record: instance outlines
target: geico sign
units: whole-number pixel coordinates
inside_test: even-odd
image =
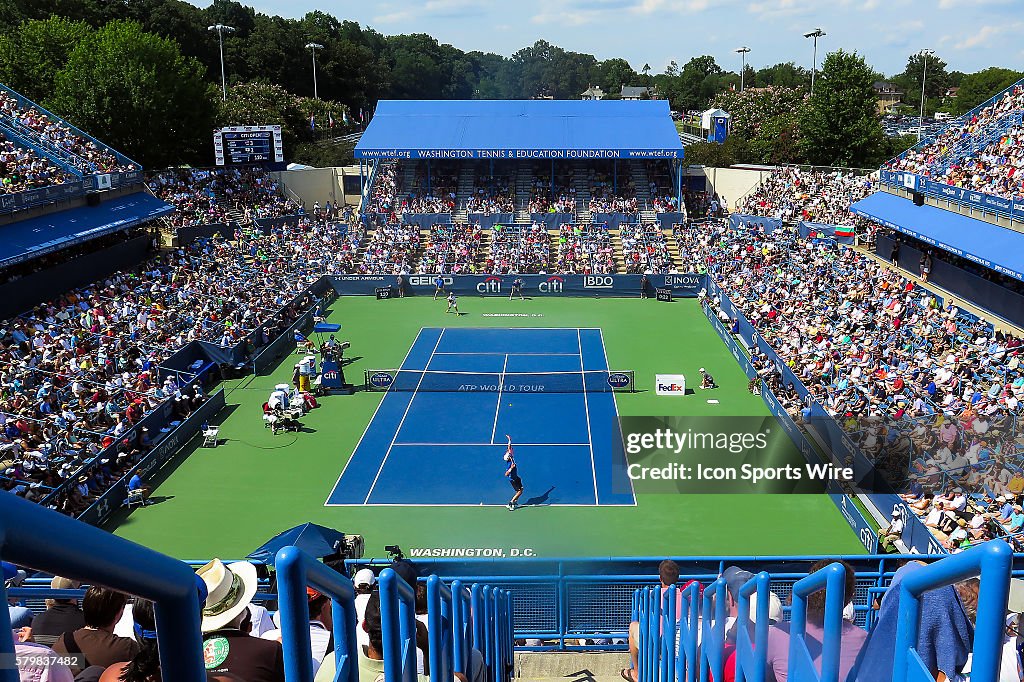
[[[435,283],[436,277],[432,276],[409,276],[409,284],[412,286],[433,286]],[[442,276],[441,278],[444,286],[448,286],[453,284],[454,280],[451,276]]]
[[[476,285],[476,288],[479,293],[500,293],[501,289],[501,278],[499,277],[492,276],[486,278],[481,282]]]
[[[538,290],[542,293],[558,293],[563,291],[564,285],[564,279],[560,277],[554,276],[538,284]]]
[[[594,289],[598,288],[603,289],[609,289],[613,287],[614,280],[612,276],[588,275],[584,275],[584,288]]]

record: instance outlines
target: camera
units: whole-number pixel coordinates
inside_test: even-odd
[[[353,534],[344,534],[342,538],[336,541],[333,546],[335,556],[342,559],[359,559],[363,557],[364,553],[364,540],[361,535]]]
[[[398,545],[386,545],[385,550],[388,554],[389,559],[392,561],[399,561],[405,559],[404,554],[401,549]]]

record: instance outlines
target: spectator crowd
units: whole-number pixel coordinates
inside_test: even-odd
[[[1005,92],[1000,98],[969,115],[958,119],[943,129],[937,137],[909,150],[886,165],[886,170],[907,171],[930,178],[944,184],[1005,198],[1024,198],[1024,186],[1021,171],[1024,166],[1024,87],[1018,84]]]
[[[1004,505],[1024,492],[1023,455],[1016,427],[1024,385],[1020,356],[1023,341],[958,308],[952,300],[941,306],[935,296],[869,256],[830,244],[801,240],[794,229],[780,228],[769,234],[756,230],[732,230],[722,224],[716,229],[690,230],[678,234],[686,266],[709,272],[756,329],[762,341],[779,355],[809,392],[805,397],[792,383],[784,384],[778,371],[760,347],[751,348],[751,363],[795,418],[810,423],[812,400],[840,424],[881,473],[910,496],[924,517],[936,508],[964,522],[973,533],[967,538],[944,522],[945,532],[937,527],[938,517],[927,520],[954,550],[986,538],[1024,530],[1024,514],[1011,524],[998,524],[991,514],[1013,512]],[[716,301],[711,302],[725,324],[737,327]]]
[[[45,150],[52,150],[60,155],[71,165],[84,174],[89,175],[139,170],[138,166],[125,162],[121,162],[112,151],[85,137],[74,130],[66,123],[5,91],[0,90],[0,117],[4,118],[17,132]]]
[[[776,218],[786,222],[804,221],[836,225],[856,225],[859,219],[849,211],[850,205],[872,193],[876,183],[870,177],[839,170],[806,170],[794,166],[776,168],[750,193],[739,202],[737,209],[739,213]]]

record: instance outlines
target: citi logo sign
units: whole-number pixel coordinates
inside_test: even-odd
[[[542,282],[538,286],[538,291],[545,293],[559,293],[563,291],[564,283],[563,277],[553,276]]]
[[[436,277],[428,276],[409,276],[409,282],[411,286],[431,286],[435,284]],[[444,286],[449,286],[454,283],[454,279],[449,276],[442,276],[441,278]]]
[[[612,276],[585,275],[584,278],[584,288],[593,289],[609,289],[613,288],[614,280]]]
[[[339,374],[337,370],[329,370],[323,373],[323,378],[326,380],[336,380],[339,378]]]
[[[501,278],[496,276],[489,276],[475,286],[479,293],[501,293]]]

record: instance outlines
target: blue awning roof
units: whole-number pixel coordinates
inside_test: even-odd
[[[0,227],[0,267],[7,266],[107,234],[128,228],[174,212],[174,207],[145,192],[139,192],[104,201],[95,207],[83,206],[21,221]]]
[[[355,156],[360,158],[465,159],[578,159],[623,158],[634,159],[683,158],[683,147],[671,117],[668,100],[627,101],[539,100],[511,101],[463,100],[459,101],[380,101],[370,123],[356,147]]]
[[[1024,234],[989,223],[931,206],[915,206],[911,200],[884,192],[878,192],[853,204],[850,211],[872,219],[885,226],[1024,282]]]

